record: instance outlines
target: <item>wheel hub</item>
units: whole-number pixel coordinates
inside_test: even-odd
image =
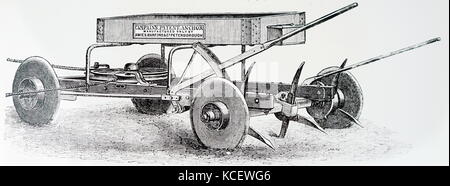
[[[338,89],[335,95],[332,100],[328,101],[317,101],[312,103],[311,107],[308,108],[309,112],[314,118],[321,119],[325,119],[330,113],[339,108],[342,108],[345,104],[345,98],[343,93],[342,90]]]
[[[225,104],[221,102],[213,102],[205,104],[202,108],[201,116],[200,118],[201,120],[209,129],[214,130],[222,130],[226,128],[229,122],[230,116],[229,111]]]
[[[20,96],[19,97],[19,102],[22,107],[26,110],[30,110],[38,108],[42,104],[44,100],[45,94],[44,92],[38,92],[40,93],[36,93],[24,94]],[[44,90],[44,88],[43,84],[39,79],[35,78],[25,78],[19,83],[18,92],[30,92]]]

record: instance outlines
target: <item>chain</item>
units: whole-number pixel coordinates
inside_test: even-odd
[[[68,70],[77,71],[84,71],[87,70],[83,67],[77,67],[69,66],[59,65],[51,64],[52,67],[58,69]],[[23,63],[24,61],[25,60],[21,60],[8,58],[7,59],[8,62],[19,63]]]

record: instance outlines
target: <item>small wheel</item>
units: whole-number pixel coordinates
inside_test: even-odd
[[[133,98],[132,101],[133,104],[140,113],[156,115],[163,114],[167,113],[171,108],[171,101],[161,100],[144,99],[138,98]],[[136,64],[139,69],[146,71],[151,71],[151,69],[167,69],[168,67],[166,63],[161,60],[161,56],[158,54],[148,54],[143,56],[138,60]],[[163,79],[165,80],[161,80],[152,82],[162,86],[167,86],[167,79]],[[171,76],[174,77],[174,75]]]
[[[247,105],[243,96],[239,89],[230,81],[222,78],[210,78],[201,84],[197,90],[194,97],[193,103],[190,110],[190,114],[191,124],[195,135],[201,144],[202,144],[206,147],[216,149],[232,149],[238,147],[244,140],[249,128],[249,111]]]
[[[14,96],[13,101],[16,111],[21,119],[26,122],[33,125],[44,124],[50,123],[55,117],[60,101],[60,90],[50,91]],[[41,57],[28,57],[17,69],[13,83],[13,92],[29,92],[47,89],[55,89],[59,88],[59,81],[55,72],[48,61]]]
[[[341,112],[337,109],[340,109],[351,115],[354,119],[359,119],[362,111],[363,103],[363,97],[362,90],[359,84],[354,76],[349,72],[342,72],[339,77],[338,84],[338,91],[336,95],[334,100],[329,102],[313,102],[312,106],[307,108],[307,112],[313,117],[322,128],[329,128],[336,129],[347,128],[352,126],[353,122]],[[311,82],[311,84],[327,85],[331,85],[331,81],[337,75],[330,75],[332,76],[325,77],[319,80]],[[328,72],[333,71],[338,69],[338,67],[330,67],[325,69],[318,73],[320,75]]]

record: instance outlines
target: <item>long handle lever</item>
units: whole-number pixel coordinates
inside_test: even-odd
[[[303,81],[311,81],[339,73],[356,68],[362,66],[381,60],[392,56],[396,55],[422,47],[441,40],[442,39],[438,37],[423,42],[406,47],[392,52],[374,57],[354,64],[347,66],[348,67],[337,69],[339,70],[332,71],[328,73],[307,78]]]

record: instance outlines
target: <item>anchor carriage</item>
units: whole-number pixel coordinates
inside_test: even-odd
[[[283,138],[291,121],[311,126],[325,133],[325,128],[346,128],[359,123],[363,102],[362,91],[355,77],[348,71],[355,68],[441,40],[436,38],[383,55],[349,65],[346,59],[341,65],[325,68],[315,76],[307,78],[300,84],[299,79],[305,63],[301,63],[291,83],[250,82],[249,76],[255,63],[246,66],[247,59],[276,46],[304,44],[306,39],[305,31],[333,18],[358,6],[357,2],[353,3],[306,24],[304,12],[291,12],[235,14],[151,14],[101,18],[97,19],[97,43],[87,47],[85,67],[76,67],[51,64],[42,57],[34,56],[24,60],[8,59],[8,61],[20,63],[14,78],[12,93],[7,93],[7,97],[12,96],[15,108],[20,118],[30,124],[44,124],[53,121],[61,100],[75,100],[77,96],[129,98],[139,112],[150,114],[160,114],[170,112],[179,113],[189,111],[192,129],[199,141],[206,147],[220,149],[230,149],[238,147],[248,134],[272,148],[275,148],[269,137],[257,131],[250,126],[250,117],[273,114],[283,123],[278,137]],[[136,63],[127,63],[121,68],[112,68],[107,64],[91,61],[91,54],[96,48],[121,47],[148,44],[161,45],[160,52],[144,55]],[[241,45],[242,52],[229,60],[221,61],[210,48],[217,46],[228,46]],[[182,74],[177,76],[173,71],[173,66],[180,64],[173,61],[174,53],[189,50],[193,52]],[[186,77],[186,69],[190,68],[195,56],[201,56],[211,69],[190,77]],[[227,68],[241,64],[241,80],[232,80],[227,73]],[[54,69],[80,71],[80,75],[58,76]],[[310,116],[301,116],[298,109],[305,109]]]

